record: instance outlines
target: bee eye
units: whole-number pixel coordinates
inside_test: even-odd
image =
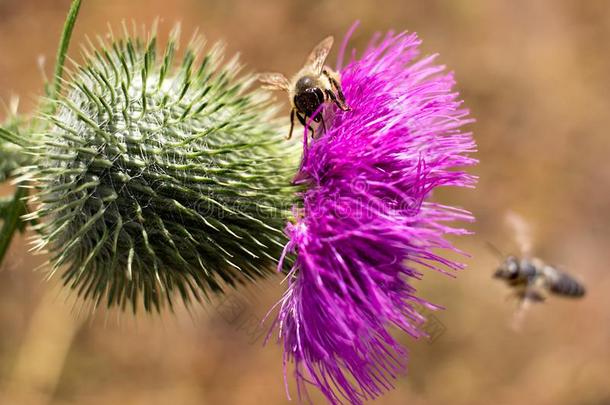
[[[516,262],[514,261],[512,261],[507,264],[506,268],[508,272],[510,278],[516,278],[518,274],[518,266]]]

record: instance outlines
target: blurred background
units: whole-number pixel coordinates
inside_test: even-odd
[[[448,0],[340,1],[153,0],[84,0],[70,53],[78,61],[78,46],[86,37],[107,32],[107,23],[116,28],[124,20],[150,24],[156,16],[162,16],[161,33],[169,30],[174,22],[181,21],[186,38],[196,27],[211,40],[225,39],[229,53],[240,52],[250,69],[295,73],[314,44],[329,33],[340,39],[355,20],[362,20],[350,44],[362,50],[373,33],[390,29],[416,31],[422,36],[424,53],[440,53],[439,61],[456,72],[458,88],[477,122],[470,126],[478,142],[480,165],[473,170],[481,178],[477,190],[444,190],[435,196],[439,201],[473,210],[478,222],[468,226],[476,235],[459,239],[456,245],[473,255],[456,279],[433,273],[417,284],[423,296],[447,309],[433,315],[441,330],[432,342],[403,340],[412,354],[408,374],[397,379],[397,388],[376,402],[380,404],[610,404],[610,248],[610,135],[610,78],[610,9],[606,0]],[[276,278],[241,291],[207,307],[158,316],[120,314],[100,311],[91,319],[83,319],[75,305],[39,272],[32,272],[45,259],[29,255],[25,237],[16,238],[0,273],[0,404],[285,404],[281,349],[272,341],[263,347],[266,330],[256,326],[283,291]],[[31,112],[44,84],[37,60],[47,58],[44,70],[49,76],[69,0],[0,0],[0,99],[7,103],[13,95],[20,95],[20,111]],[[584,300],[553,298],[529,311],[519,334],[509,328],[516,302],[508,299],[509,289],[490,277],[499,260],[485,245],[489,241],[505,252],[518,252],[512,232],[503,225],[506,210],[518,211],[534,228],[536,254],[576,275],[589,288]],[[324,404],[323,398],[311,390],[313,403]],[[0,195],[10,192],[9,186],[0,187]]]

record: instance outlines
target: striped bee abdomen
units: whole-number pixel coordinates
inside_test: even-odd
[[[585,295],[585,289],[583,285],[567,274],[561,272],[557,272],[556,276],[549,285],[549,289],[552,293],[569,297],[575,297],[573,298],[581,297]]]

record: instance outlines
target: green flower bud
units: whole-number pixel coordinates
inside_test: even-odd
[[[18,168],[31,163],[31,157],[27,153],[23,153],[23,148],[11,142],[7,141],[0,135],[0,183],[4,182],[9,179]],[[22,129],[29,130],[29,128],[21,128],[26,126],[22,121],[21,117],[17,114],[18,98],[14,97],[10,103],[10,108],[7,109],[8,118],[4,122],[0,124],[0,131],[11,135],[20,133]]]
[[[19,153],[21,148],[11,143],[5,142],[0,141],[0,183],[8,179],[15,170],[21,166],[21,160],[22,155]]]
[[[285,132],[272,118],[276,111],[267,93],[259,90],[248,90],[254,79],[251,75],[237,76],[241,68],[236,57],[222,64],[223,46],[216,44],[199,60],[204,40],[197,36],[190,42],[179,63],[174,63],[179,30],[174,30],[165,49],[158,53],[156,35],[152,33],[147,41],[126,33],[123,39],[99,40],[99,47],[87,46],[84,64],[75,66],[62,88],[52,114],[43,116],[50,124],[31,149],[37,164],[28,168],[26,178],[39,189],[34,198],[38,208],[25,219],[39,219],[37,249],[49,251],[52,274],[60,270],[64,283],[93,304],[137,308],[141,302],[146,310],[159,310],[179,297],[187,304],[247,280],[253,280],[273,272],[285,242],[283,228],[295,196],[291,181],[298,165],[299,151],[295,144],[287,143],[282,136]]]

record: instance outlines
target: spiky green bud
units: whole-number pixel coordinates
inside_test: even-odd
[[[60,269],[64,283],[90,302],[136,309],[141,301],[147,310],[158,309],[179,297],[187,304],[247,279],[255,279],[272,271],[284,245],[283,228],[295,194],[290,182],[298,163],[298,148],[283,139],[284,131],[272,118],[276,111],[267,93],[249,89],[253,76],[237,77],[240,67],[236,57],[222,64],[222,46],[216,44],[200,58],[204,41],[198,36],[190,42],[179,63],[173,63],[178,44],[176,29],[163,51],[158,53],[156,35],[151,34],[146,41],[126,32],[124,38],[99,41],[99,47],[87,46],[83,65],[75,65],[69,78],[64,82],[53,113],[44,117],[50,124],[31,150],[37,160],[25,176],[39,189],[34,199],[39,208],[26,219],[40,219],[36,248],[49,251],[52,274]]]

